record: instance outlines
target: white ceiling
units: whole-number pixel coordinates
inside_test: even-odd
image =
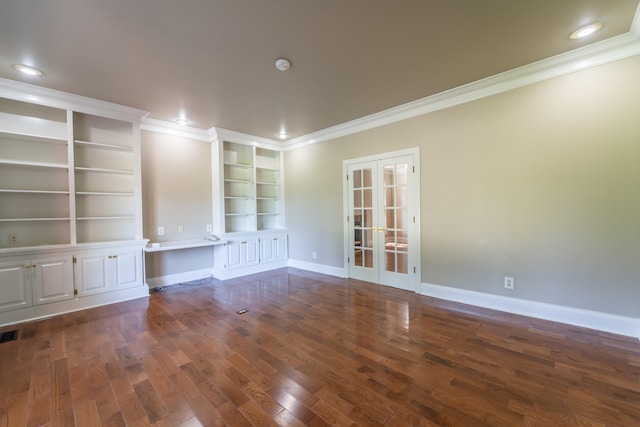
[[[134,107],[150,112],[149,118],[172,121],[184,114],[190,121],[189,126],[204,129],[217,127],[275,140],[283,129],[291,139],[322,130],[590,44],[629,32],[639,0],[308,0],[1,0],[0,5],[0,77],[22,81],[54,89]],[[572,40],[567,36],[575,29],[594,20],[605,23],[601,32],[584,40]],[[11,68],[14,63],[34,65],[46,73],[38,78],[24,77]],[[280,73],[273,64],[281,56],[293,62],[290,71]]]

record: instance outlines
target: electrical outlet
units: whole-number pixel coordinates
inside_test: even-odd
[[[8,239],[9,237],[9,244],[12,245],[17,245],[18,243],[18,238],[17,234],[9,234]]]
[[[505,276],[504,281],[504,286],[505,288],[510,290],[514,290],[515,281],[514,277],[511,277]]]
[[[206,229],[207,232],[212,232],[212,226],[211,224],[207,224]]]
[[[317,254],[316,251],[313,251],[312,254],[312,259],[316,259],[317,258]]]
[[[163,227],[158,227],[157,231],[157,235],[159,236],[163,236],[165,233],[165,228]]]
[[[184,229],[182,225],[179,225],[177,231],[178,229],[178,233],[183,233]]]

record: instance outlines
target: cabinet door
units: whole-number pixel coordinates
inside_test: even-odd
[[[111,260],[107,255],[101,254],[96,254],[92,255],[88,254],[77,257],[76,272],[76,282],[79,296],[95,294],[111,291],[113,287],[111,278],[113,274],[109,270]]]
[[[115,263],[115,289],[121,289],[128,288],[142,285],[142,267],[141,252],[131,252],[114,255],[111,260]]]
[[[245,240],[231,241],[226,244],[226,268],[228,269],[239,268],[259,264],[259,239],[255,238],[249,238]]]
[[[72,256],[61,256],[56,257],[36,259],[32,261],[31,279],[33,292],[33,301],[34,305],[63,300],[69,299],[73,298],[73,279]]]
[[[244,255],[244,266],[248,266],[255,265],[259,264],[259,239],[248,239],[240,243],[244,246],[242,251]]]
[[[31,290],[30,281],[27,274],[29,265],[22,261],[13,261],[0,263],[0,311],[6,311],[31,305]]]
[[[275,237],[267,236],[269,237],[264,237],[260,239],[260,262],[265,263],[274,261],[276,253],[274,247],[276,242]]]

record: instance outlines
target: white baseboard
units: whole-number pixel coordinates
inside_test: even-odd
[[[149,297],[149,289],[144,286],[141,285],[130,288],[81,297],[75,297],[71,299],[44,304],[32,306],[0,313],[0,326],[13,324],[43,319],[68,313],[136,299]]]
[[[501,311],[516,314],[574,325],[622,335],[640,338],[640,319],[569,307],[527,300],[484,293],[426,283],[422,283],[420,294],[433,297]]]
[[[348,277],[344,269],[344,268],[335,267],[321,264],[313,263],[291,259],[288,259],[288,266],[293,268],[297,268],[317,273],[329,275],[342,278]]]
[[[162,276],[147,278],[147,285],[151,288],[158,286],[165,286],[202,279],[213,276],[214,271],[212,268],[197,270]]]

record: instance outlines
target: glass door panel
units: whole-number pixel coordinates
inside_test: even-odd
[[[351,267],[350,276],[361,280],[374,281],[377,276],[377,268],[375,248],[375,216],[374,209],[376,196],[373,188],[375,171],[373,163],[352,166],[349,170],[349,203],[351,207],[350,236],[350,251]]]
[[[403,157],[402,158],[390,159],[381,161],[380,169],[383,176],[381,182],[383,199],[382,208],[384,215],[384,228],[379,231],[383,231],[384,240],[380,244],[380,264],[384,266],[380,273],[380,283],[396,287],[413,290],[412,281],[408,278],[410,257],[409,256],[410,249],[408,240],[410,223],[409,218],[409,202],[410,186],[409,172],[412,168],[411,158]]]

